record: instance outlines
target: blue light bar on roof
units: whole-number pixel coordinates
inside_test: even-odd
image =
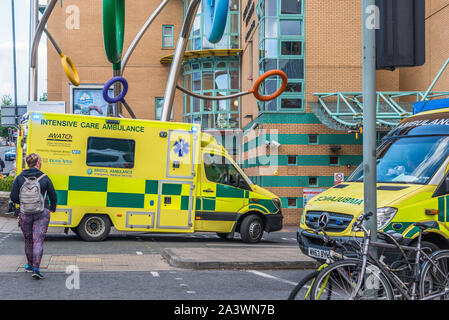
[[[416,114],[424,111],[435,110],[445,108],[449,108],[449,98],[447,99],[442,99],[430,100],[415,102],[413,108],[413,114]]]

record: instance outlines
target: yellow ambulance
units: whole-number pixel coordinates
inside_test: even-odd
[[[193,124],[65,114],[32,112],[24,116],[20,128],[17,146],[17,175],[25,168],[25,158],[27,154],[36,153],[42,157],[42,169],[52,180],[58,196],[58,206],[56,212],[51,214],[50,226],[70,228],[84,240],[97,241],[106,239],[112,226],[121,231],[184,233],[199,231],[215,232],[222,238],[233,238],[235,232],[239,233],[244,242],[253,243],[260,241],[264,232],[279,231],[282,227],[281,203],[279,197],[252,183],[222,146],[211,136],[202,132],[199,125]]]
[[[425,233],[423,239],[431,249],[442,248],[449,249],[449,212],[448,208],[449,190],[449,108],[419,113],[404,120],[385,137],[377,150],[377,229],[385,232],[392,230],[403,235],[404,244],[413,245],[417,238],[419,230],[412,223],[424,221],[437,221],[439,225],[438,229],[433,229]],[[297,236],[299,245],[303,253],[322,261],[327,256],[330,248],[325,245],[322,237],[306,230],[315,230],[320,223],[329,235],[342,239],[352,238],[351,228],[356,219],[363,211],[363,168],[361,164],[348,178],[345,182],[337,185],[318,195],[308,202],[301,218]]]

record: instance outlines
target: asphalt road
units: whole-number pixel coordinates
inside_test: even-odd
[[[0,274],[0,291],[1,299],[80,300],[286,300],[295,284],[310,271],[306,270],[272,270],[264,271],[246,270],[240,271],[222,270],[195,271],[178,269],[174,271],[136,272],[81,272],[79,279],[79,288],[67,286],[69,275],[61,272],[46,273],[44,280],[36,281],[27,273],[21,272]]]
[[[33,280],[28,272],[8,272],[0,273],[0,299],[79,300],[248,300],[285,300],[298,281],[307,274],[308,270],[195,270],[172,268],[168,270],[155,270],[151,272],[132,271],[126,272],[79,272],[79,288],[67,285],[70,275],[63,272],[46,272],[44,281]],[[48,234],[45,241],[44,254],[50,255],[97,254],[159,254],[166,248],[201,248],[224,247],[231,249],[238,247],[259,248],[278,246],[297,247],[295,232],[277,232],[265,235],[260,243],[251,245],[243,243],[240,239],[224,240],[211,233],[177,234],[118,233],[102,242],[87,242],[80,240],[74,233],[67,234]],[[0,234],[0,255],[24,255],[23,237],[20,233]]]
[[[64,255],[87,254],[136,254],[136,252],[142,252],[142,254],[153,254],[160,253],[167,248],[216,248],[220,247],[225,248],[257,248],[282,246],[297,247],[296,236],[296,232],[276,232],[268,234],[266,232],[260,243],[254,244],[246,244],[241,241],[237,233],[234,240],[224,240],[220,238],[214,233],[172,234],[149,233],[127,232],[116,232],[108,237],[107,241],[97,242],[87,242],[82,240],[70,230],[67,235],[62,233],[54,234],[48,233],[45,240],[45,254],[59,254]],[[0,255],[18,255],[23,254],[23,236],[19,233],[11,233],[5,241],[0,241]],[[0,233],[0,238],[5,234]]]
[[[3,171],[4,173],[8,173],[12,170],[14,169],[14,165],[15,161],[5,161],[5,153],[10,149],[14,147],[6,146],[0,146],[0,155],[1,159],[5,162],[5,166],[6,166]]]

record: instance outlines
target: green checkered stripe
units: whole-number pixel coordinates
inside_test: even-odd
[[[196,203],[196,210],[207,211],[227,211],[226,208],[217,208],[217,199],[222,198],[226,198],[249,199],[249,209],[256,209],[265,213],[276,213],[278,210],[270,199],[259,199],[255,201],[251,198],[251,194],[249,191],[240,189],[225,185],[217,184],[216,195],[215,197],[203,197],[201,204],[201,199],[197,198]]]
[[[58,205],[65,206],[72,204],[70,191],[75,191],[82,192],[81,195],[85,193],[85,197],[97,195],[102,192],[107,197],[102,197],[106,203],[98,203],[98,206],[110,207],[133,208],[147,208],[151,206],[150,203],[145,204],[146,195],[158,195],[159,185],[159,180],[145,180],[140,191],[141,192],[114,192],[108,191],[108,178],[94,177],[70,176],[68,179],[68,190],[63,190],[59,189],[55,186],[58,198]],[[161,196],[177,196],[181,197],[181,205],[180,210],[188,210],[189,206],[189,194],[183,194],[183,184],[175,183],[167,183],[163,182]],[[157,204],[154,196],[152,205]],[[81,194],[77,192],[78,196]]]

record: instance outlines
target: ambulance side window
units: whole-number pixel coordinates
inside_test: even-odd
[[[212,182],[229,185],[235,187],[242,188],[246,189],[249,188],[240,174],[230,161],[226,159],[226,157],[220,155],[206,154],[204,156],[204,166],[207,179]]]
[[[89,166],[105,167],[120,168],[134,168],[135,148],[135,141],[133,140],[109,138],[89,137],[87,145],[87,155],[86,164]]]

